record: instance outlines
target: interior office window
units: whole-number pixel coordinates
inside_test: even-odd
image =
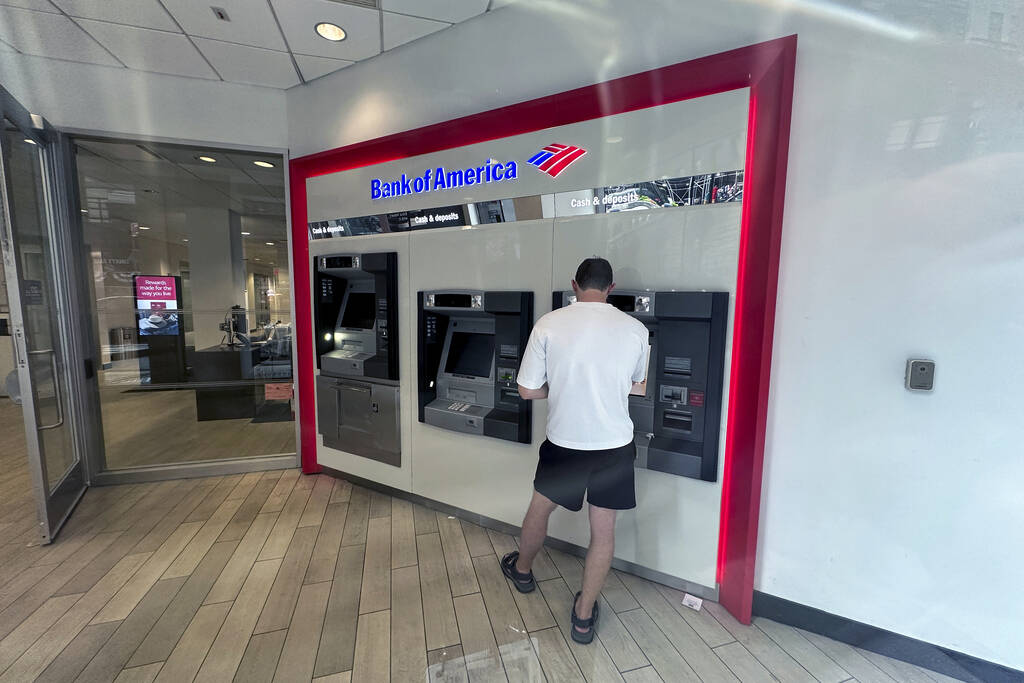
[[[280,156],[155,143],[79,138],[75,142],[86,258],[91,269],[92,319],[97,346],[106,469],[117,469],[296,452],[292,390],[292,320],[283,163]]]

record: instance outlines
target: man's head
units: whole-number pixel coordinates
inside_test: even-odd
[[[578,300],[585,301],[605,301],[609,293],[614,289],[613,272],[611,265],[605,258],[592,257],[584,260],[578,267],[572,286]]]

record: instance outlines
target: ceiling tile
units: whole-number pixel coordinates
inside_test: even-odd
[[[71,20],[60,14],[41,12],[5,7],[0,7],[0,38],[25,54],[83,62],[115,66],[120,66],[116,59]]]
[[[321,57],[302,55],[294,55],[302,74],[303,78],[307,82],[315,79],[350,65],[355,62],[344,60],[339,60]]]
[[[390,11],[418,17],[438,20],[453,23],[463,21],[486,11],[488,4],[488,0],[381,0],[381,8],[386,11]]]
[[[286,53],[202,38],[194,38],[196,45],[211,63],[225,81],[285,89],[298,84],[300,80],[290,56]]]
[[[356,7],[329,0],[271,0],[292,53],[358,61],[380,53],[380,13],[376,10]],[[321,22],[330,22],[342,27],[347,33],[346,39],[338,42],[331,42],[319,36],[315,31],[315,25]]]
[[[90,20],[78,20],[79,24],[112,52],[130,68],[155,72],[202,78],[215,79],[219,78],[184,34],[152,30]]]
[[[53,0],[54,3],[72,17],[100,20],[141,27],[170,31],[179,31],[178,27],[157,0]]]
[[[194,0],[163,0],[164,5],[181,25],[185,32],[191,35],[283,51],[287,49],[283,38],[269,6],[265,0],[213,0],[201,2]],[[228,14],[229,22],[217,19],[210,6],[215,6],[224,10]]]
[[[451,24],[386,12],[383,14],[384,24],[383,32],[384,40],[384,49],[389,50],[406,43],[448,27]]]

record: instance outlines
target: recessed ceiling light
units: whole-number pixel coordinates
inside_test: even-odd
[[[606,142],[611,144],[615,144],[620,142],[624,139],[620,136],[612,136],[606,138]]]
[[[142,230],[150,230],[151,228],[147,226],[139,226],[139,229]]]
[[[183,238],[183,242],[187,242],[186,243],[190,241],[188,238]]]
[[[341,27],[335,24],[327,22],[323,22],[316,24],[315,29],[316,33],[327,40],[334,42],[338,42],[344,40],[347,34]]]
[[[264,243],[268,246],[274,246],[275,243],[273,242],[266,242]]]
[[[263,168],[274,168],[274,164],[266,161],[259,160],[252,163],[257,166]]]
[[[199,160],[208,163],[216,163],[216,159],[212,157],[208,156],[201,156],[203,155],[195,157]]]
[[[37,144],[34,140],[27,138],[23,140],[25,142],[32,145],[36,145]]]
[[[254,257],[255,262],[256,261],[260,261],[260,258],[258,257]]]
[[[242,231],[241,234],[243,236],[247,236],[251,235],[251,232]]]
[[[80,212],[83,214],[87,214],[88,212],[88,210],[83,208],[84,209],[80,209]]]

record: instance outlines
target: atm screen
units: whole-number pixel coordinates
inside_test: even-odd
[[[372,329],[375,322],[375,294],[363,292],[350,292],[342,316],[340,327],[347,328]]]
[[[489,334],[453,332],[445,366],[445,373],[482,377],[489,377],[494,356],[494,336]]]
[[[608,303],[624,312],[630,313],[635,311],[636,298],[632,295],[613,295],[608,295]]]

